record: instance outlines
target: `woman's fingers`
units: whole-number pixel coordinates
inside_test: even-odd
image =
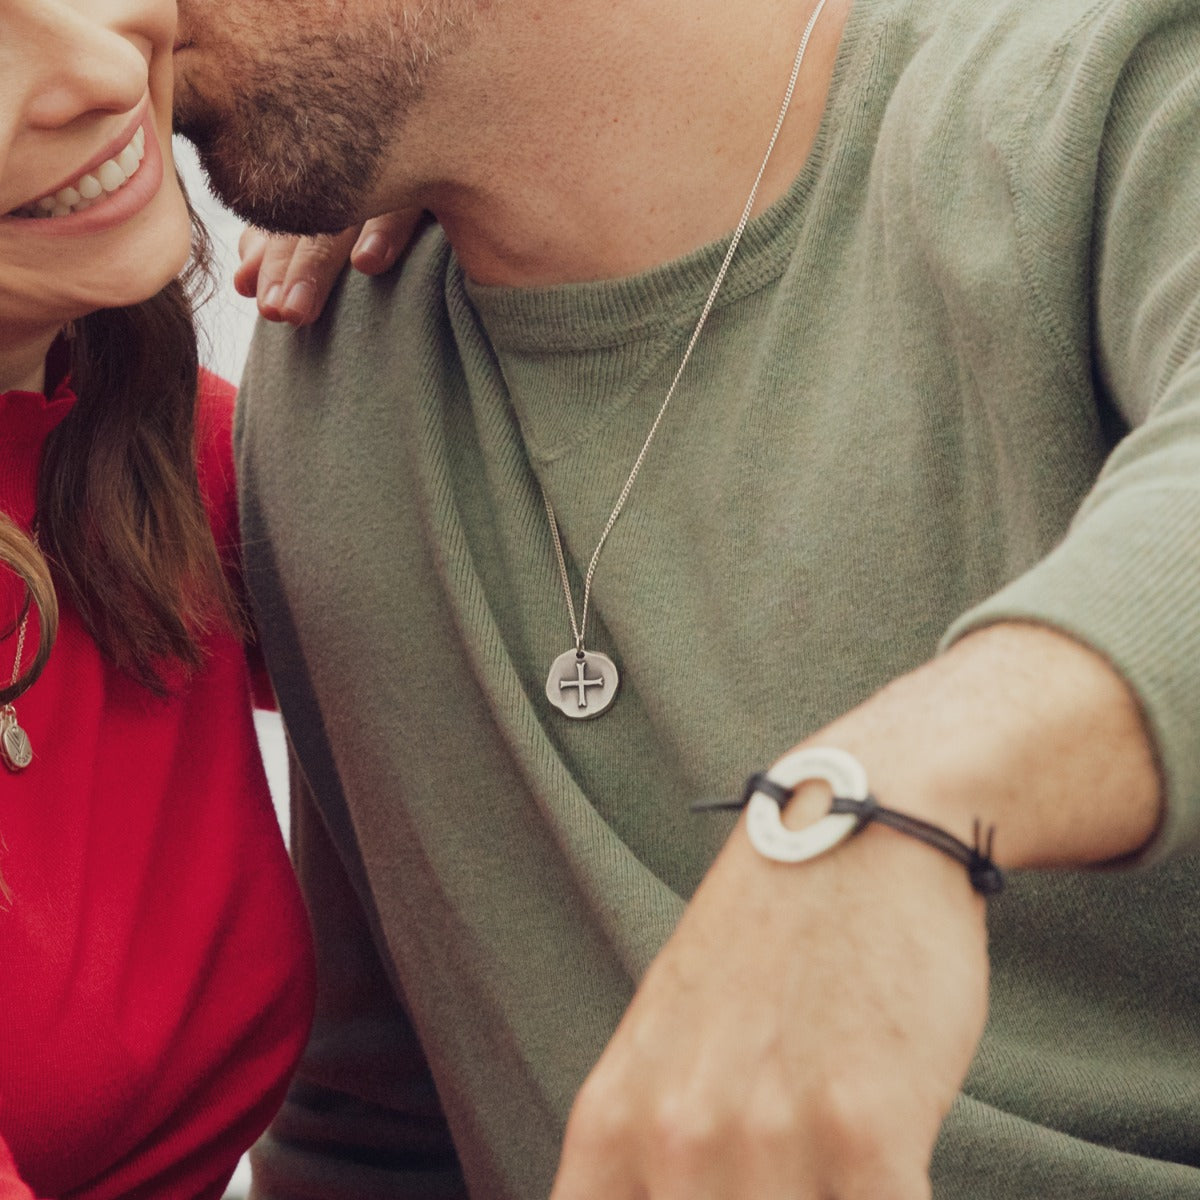
[[[260,314],[267,320],[286,322],[298,327],[312,323],[320,316],[335,282],[349,262],[364,274],[376,275],[390,269],[402,255],[422,218],[420,209],[404,209],[380,216],[339,234],[308,237],[268,234],[253,228],[246,228],[239,241],[240,263],[233,277],[234,288],[243,296],[256,298]]]
[[[241,295],[256,297],[260,314],[268,320],[284,321],[296,326],[308,325],[319,316],[335,282],[347,263],[351,249],[358,235],[357,228],[334,235],[303,237],[269,235],[256,230],[247,230],[239,241],[241,263],[234,276],[234,285]]]
[[[243,231],[239,239],[238,248],[240,261],[233,277],[233,284],[236,291],[247,298],[252,298],[257,294],[258,280],[265,250],[271,239],[261,231],[248,225]]]
[[[402,209],[374,218],[366,222],[351,252],[350,259],[353,266],[362,273],[370,275],[378,274],[390,269],[407,247],[424,215],[421,209]]]

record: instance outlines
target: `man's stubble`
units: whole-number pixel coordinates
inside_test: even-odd
[[[422,3],[371,0],[336,7],[320,0],[285,5],[263,0],[241,6],[254,12],[235,14],[236,2],[208,8],[211,30],[197,19],[189,33],[195,46],[179,55],[175,113],[176,129],[196,145],[215,195],[247,221],[270,231],[306,234],[334,233],[364,218],[367,201],[376,188],[410,112],[422,98],[430,78],[445,59],[470,41],[480,0],[426,0]],[[273,13],[280,27],[268,26]]]

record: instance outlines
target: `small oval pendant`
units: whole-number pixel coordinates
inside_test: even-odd
[[[28,767],[32,761],[33,756],[31,744],[28,736],[18,723],[14,709],[10,706],[0,712],[0,756],[10,771],[21,771]]]
[[[546,695],[551,704],[565,715],[573,719],[589,719],[603,714],[614,701],[619,684],[619,675],[613,661],[601,652],[571,650],[558,656],[551,667],[546,684]]]

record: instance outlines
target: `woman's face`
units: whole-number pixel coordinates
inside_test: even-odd
[[[0,350],[99,308],[129,305],[150,297],[177,274],[187,259],[191,228],[170,152],[174,0],[0,0],[0,281]]]

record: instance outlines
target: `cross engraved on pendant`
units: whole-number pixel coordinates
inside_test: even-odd
[[[564,690],[571,688],[576,688],[578,692],[578,708],[588,708],[586,689],[593,686],[604,687],[604,677],[586,678],[586,661],[581,657],[576,664],[576,680],[559,680],[559,689]]]
[[[561,654],[554,660],[546,680],[545,695],[550,704],[562,714],[573,720],[587,720],[605,713],[614,702],[620,685],[620,678],[616,666],[609,657],[600,652],[572,649]]]

